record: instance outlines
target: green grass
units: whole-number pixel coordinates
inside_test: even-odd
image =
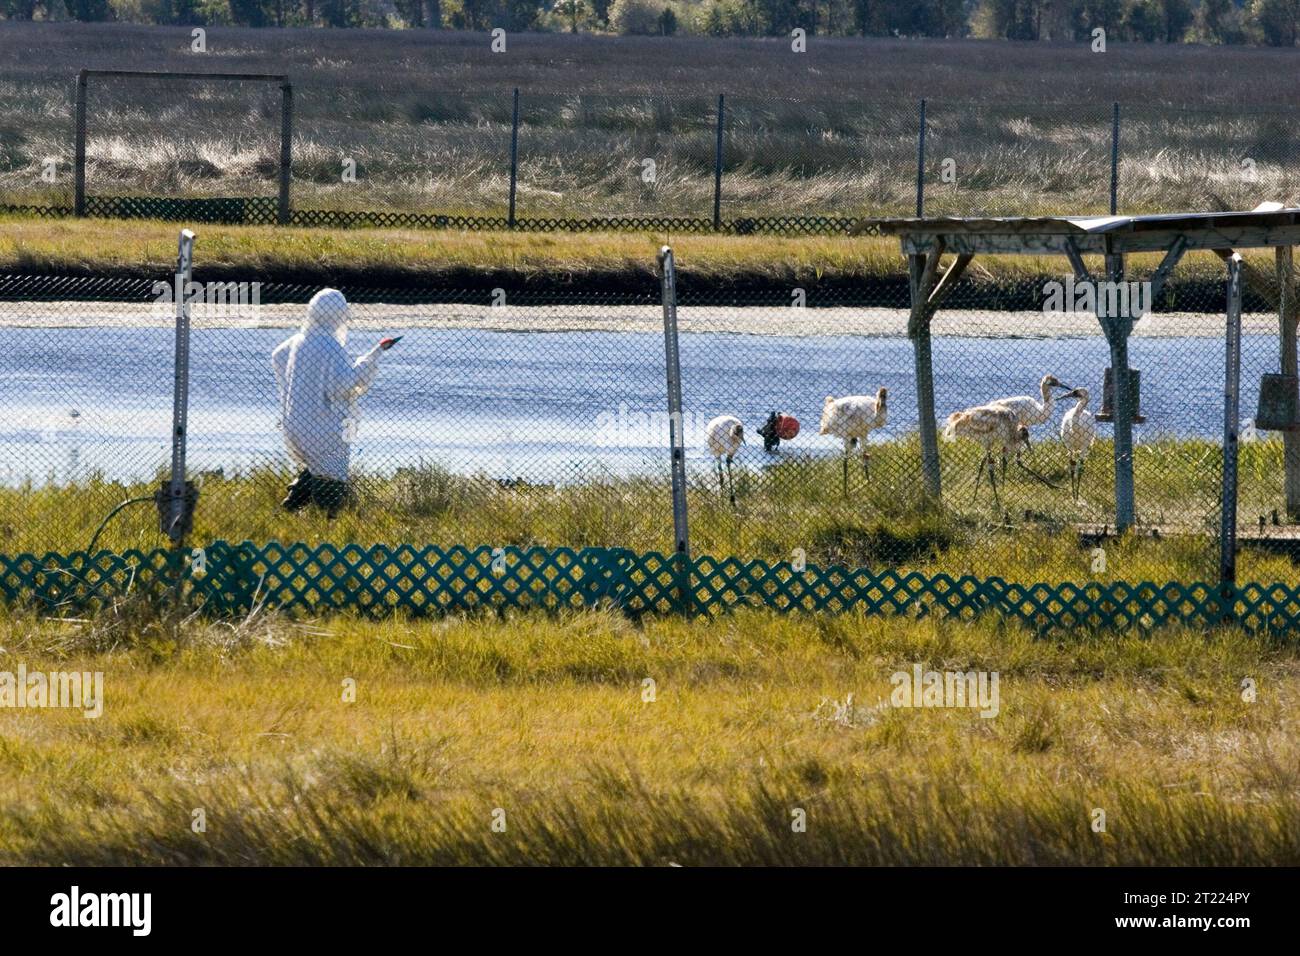
[[[1093,554],[1073,530],[1113,523],[1111,450],[1107,440],[1094,446],[1080,502],[1070,497],[1064,453],[1056,442],[1035,446],[1028,461],[1058,488],[1051,490],[1013,465],[1003,487],[1002,509],[994,510],[986,482],[978,501],[970,497],[979,450],[967,444],[941,445],[946,492],[940,509],[921,499],[917,439],[912,436],[873,445],[871,480],[864,480],[856,460],[850,468],[850,496],[843,497],[840,459],[793,457],[768,470],[736,469],[737,509],[729,507],[708,470],[693,474],[688,493],[692,552],[785,562],[801,549],[809,563],[901,568],[1002,577],[1018,582],[1109,580],[1212,580],[1217,572],[1218,451],[1211,442],[1166,440],[1137,446],[1136,479],[1140,521],[1161,524],[1163,537],[1140,534],[1106,542],[1106,571],[1093,572]],[[457,476],[431,464],[387,474],[357,476],[358,504],[331,521],[317,510],[288,515],[277,507],[289,475],[268,469],[204,478],[192,538],[196,545],[210,540],[514,546],[615,546],[668,553],[673,545],[668,475],[506,488],[487,478]],[[0,553],[84,550],[107,512],[127,498],[150,494],[153,487],[92,479],[78,484],[0,488]],[[1241,449],[1242,492],[1239,515],[1243,525],[1281,505],[1281,441],[1246,442]],[[123,510],[103,531],[98,547],[151,549],[162,544],[154,507],[147,503]],[[1238,562],[1241,581],[1291,580],[1295,568],[1287,559],[1246,549]]]
[[[0,864],[905,864],[1276,865],[1300,863],[1300,735],[1296,723],[1300,668],[1296,650],[1234,632],[1164,631],[1148,637],[1071,636],[1048,642],[1002,624],[795,617],[743,610],[718,621],[647,620],[639,624],[602,612],[364,623],[345,618],[295,625],[265,617],[223,624],[189,621],[173,631],[142,612],[118,608],[89,621],[58,622],[16,613],[0,616],[0,666],[104,671],[105,715],[94,721],[68,711],[0,711]],[[999,714],[987,720],[968,710],[890,708],[890,675],[913,665],[1000,673]],[[1256,681],[1258,700],[1242,700],[1244,678]],[[806,811],[807,832],[792,831],[794,810]],[[356,681],[356,702],[341,699],[346,678]],[[1106,811],[1105,833],[1092,829],[1095,809]],[[196,808],[206,815],[206,832],[191,829]],[[497,809],[505,812],[506,831],[491,829]]]
[[[0,710],[0,864],[920,864],[1251,865],[1300,863],[1300,645],[1231,629],[1166,628],[1139,635],[1064,632],[1042,639],[1014,622],[989,616],[972,622],[775,613],[741,607],[716,619],[628,618],[614,611],[493,613],[365,622],[346,614],[291,621],[261,611],[243,619],[167,618],[137,596],[113,602],[87,618],[58,619],[19,609],[0,610],[0,669],[103,671],[105,715],[93,721],[73,712]],[[872,486],[854,476],[854,498],[840,500],[838,462],[790,462],[775,474],[740,473],[738,514],[719,499],[708,475],[690,487],[695,551],[785,558],[802,546],[810,561],[900,565],[1035,580],[1211,578],[1214,542],[1207,536],[1109,541],[1107,574],[1093,575],[1090,552],[1063,522],[1079,516],[1067,496],[1014,476],[1005,489],[1020,518],[968,503],[957,476],[974,460],[960,447],[945,446],[950,507],[931,509],[902,494],[915,439],[874,446]],[[362,481],[360,504],[331,523],[319,514],[286,515],[275,509],[285,476],[267,471],[205,481],[193,541],[223,539],[668,547],[669,499],[662,479],[509,489],[427,467]],[[144,489],[96,481],[75,487],[0,491],[0,551],[83,548],[109,506]],[[925,669],[999,672],[999,716],[985,719],[968,710],[889,708],[890,676],[920,663]],[[1218,480],[1197,443],[1172,443],[1139,460],[1139,488],[1165,507],[1200,496]],[[159,545],[153,509],[124,511],[102,538],[110,548]],[[1293,580],[1291,563],[1245,552],[1241,579]],[[1272,475],[1270,442],[1243,446],[1243,473]],[[1053,477],[1059,464],[1041,447],[1036,465]],[[794,810],[807,812],[806,833],[791,830]],[[356,702],[341,699],[345,680],[356,681]],[[1095,809],[1106,811],[1106,832],[1093,831]],[[1242,699],[1245,679],[1259,689],[1256,701]],[[192,830],[195,809],[205,812],[206,831]],[[492,830],[495,810],[505,811],[506,831]],[[1023,518],[1025,501],[1050,514]],[[1103,478],[1089,502],[1105,499]]]

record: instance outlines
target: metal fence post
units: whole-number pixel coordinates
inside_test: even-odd
[[[1279,246],[1275,252],[1275,268],[1279,293],[1279,311],[1280,373],[1293,379],[1300,375],[1300,361],[1297,354],[1297,293],[1295,276],[1293,246]],[[1283,444],[1284,486],[1286,513],[1290,521],[1300,520],[1300,433],[1293,430],[1282,431]]]
[[[187,229],[181,231],[179,238],[177,268],[174,283],[175,304],[174,371],[171,471],[167,494],[166,530],[175,550],[180,550],[188,531],[190,506],[187,500],[190,493],[186,480],[187,429],[189,386],[190,320],[188,290],[192,277],[194,233]]]
[[[512,127],[510,149],[510,165],[509,188],[508,225],[511,229],[515,228],[516,220],[516,202],[517,184],[519,111],[520,97],[519,88],[513,90]]]
[[[1119,178],[1119,148],[1120,126],[1120,105],[1117,101],[1113,104],[1112,127],[1110,201],[1110,215],[1117,215],[1117,205]]]
[[[723,163],[725,108],[725,94],[719,94],[717,110],[716,131],[714,199],[713,206],[713,228],[718,231],[721,227],[720,211]]]
[[[921,219],[924,215],[924,180],[925,158],[925,145],[927,124],[926,117],[926,101],[923,97],[919,103],[919,112],[916,189],[916,217]]]
[[[1135,494],[1132,428],[1135,411],[1128,353],[1128,341],[1135,321],[1130,314],[1103,318],[1102,323],[1110,349],[1112,382],[1114,394],[1114,463],[1117,530],[1122,532],[1132,527],[1135,520]],[[1107,280],[1120,284],[1124,279],[1124,260],[1122,255],[1107,254],[1105,258]]]
[[[84,68],[78,74],[76,82],[75,115],[75,128],[74,137],[75,147],[74,170],[74,216],[84,218],[86,201],[85,191],[87,80],[87,72]]]
[[[290,196],[292,156],[293,94],[292,85],[286,80],[282,85],[282,106],[279,181],[277,212],[277,222],[282,225],[287,225],[290,220]]]
[[[1236,572],[1236,534],[1238,490],[1238,467],[1242,289],[1241,285],[1242,259],[1235,252],[1228,260],[1224,397],[1224,424],[1220,542],[1220,596],[1223,602],[1223,620],[1228,621],[1234,617]]]
[[[674,559],[677,563],[679,598],[681,610],[685,613],[691,613],[690,559],[687,514],[685,458],[679,346],[677,325],[675,264],[671,248],[665,245],[658,254],[664,324],[668,410],[669,418],[672,492],[674,527]]]

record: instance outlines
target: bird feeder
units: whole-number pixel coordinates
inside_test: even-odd
[[[1255,425],[1257,429],[1277,431],[1300,431],[1300,376],[1272,373],[1265,373],[1261,379]]]
[[[1114,380],[1112,368],[1108,367],[1105,371],[1103,384],[1101,409],[1096,417],[1098,421],[1113,422],[1115,409]],[[1133,424],[1141,424],[1146,420],[1140,411],[1140,370],[1135,368],[1129,368],[1129,385],[1133,411],[1132,419]]]

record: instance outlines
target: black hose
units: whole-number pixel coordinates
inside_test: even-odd
[[[109,522],[114,517],[121,511],[130,505],[139,503],[156,501],[153,496],[131,498],[118,505],[110,511],[97,528],[86,550],[87,554],[92,554],[96,543],[99,537]]]

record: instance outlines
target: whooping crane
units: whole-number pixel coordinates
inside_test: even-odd
[[[1048,374],[1042,378],[1040,384],[1041,398],[1037,399],[1031,396],[1025,395],[997,399],[987,404],[1009,408],[1015,412],[1019,424],[1027,427],[1047,422],[1052,416],[1054,404],[1052,389],[1057,388],[1067,391],[1070,387],[1060,382],[1054,375]],[[1005,477],[1007,465],[1007,457],[1005,452],[1002,458],[1002,469]]]
[[[720,493],[726,489],[723,482],[723,460],[725,459],[731,506],[736,504],[731,465],[734,458],[744,441],[744,428],[740,420],[734,416],[721,415],[708,422],[705,428],[706,443],[710,452],[715,458],[720,489]]]
[[[1069,455],[1072,495],[1078,500],[1084,463],[1096,436],[1096,423],[1093,414],[1086,409],[1090,397],[1088,389],[1080,386],[1065,394],[1064,398],[1073,398],[1077,400],[1075,406],[1065,413],[1060,426],[1060,435]]]
[[[861,453],[864,476],[869,479],[870,450],[867,444],[867,438],[870,431],[884,427],[887,419],[887,389],[880,386],[874,398],[861,395],[846,396],[838,399],[828,395],[825,400],[820,422],[819,434],[842,438],[844,445],[843,474],[843,493],[846,498],[848,494],[848,456],[851,448],[857,446]]]
[[[1029,429],[1019,422],[1015,412],[1011,409],[997,404],[990,404],[971,408],[950,414],[944,430],[944,439],[951,442],[963,437],[981,444],[984,449],[984,455],[979,464],[972,501],[976,500],[984,469],[987,465],[995,506],[1000,507],[993,455],[994,448],[998,448],[1004,457],[1010,453],[1019,450],[1020,445],[1029,446]]]

